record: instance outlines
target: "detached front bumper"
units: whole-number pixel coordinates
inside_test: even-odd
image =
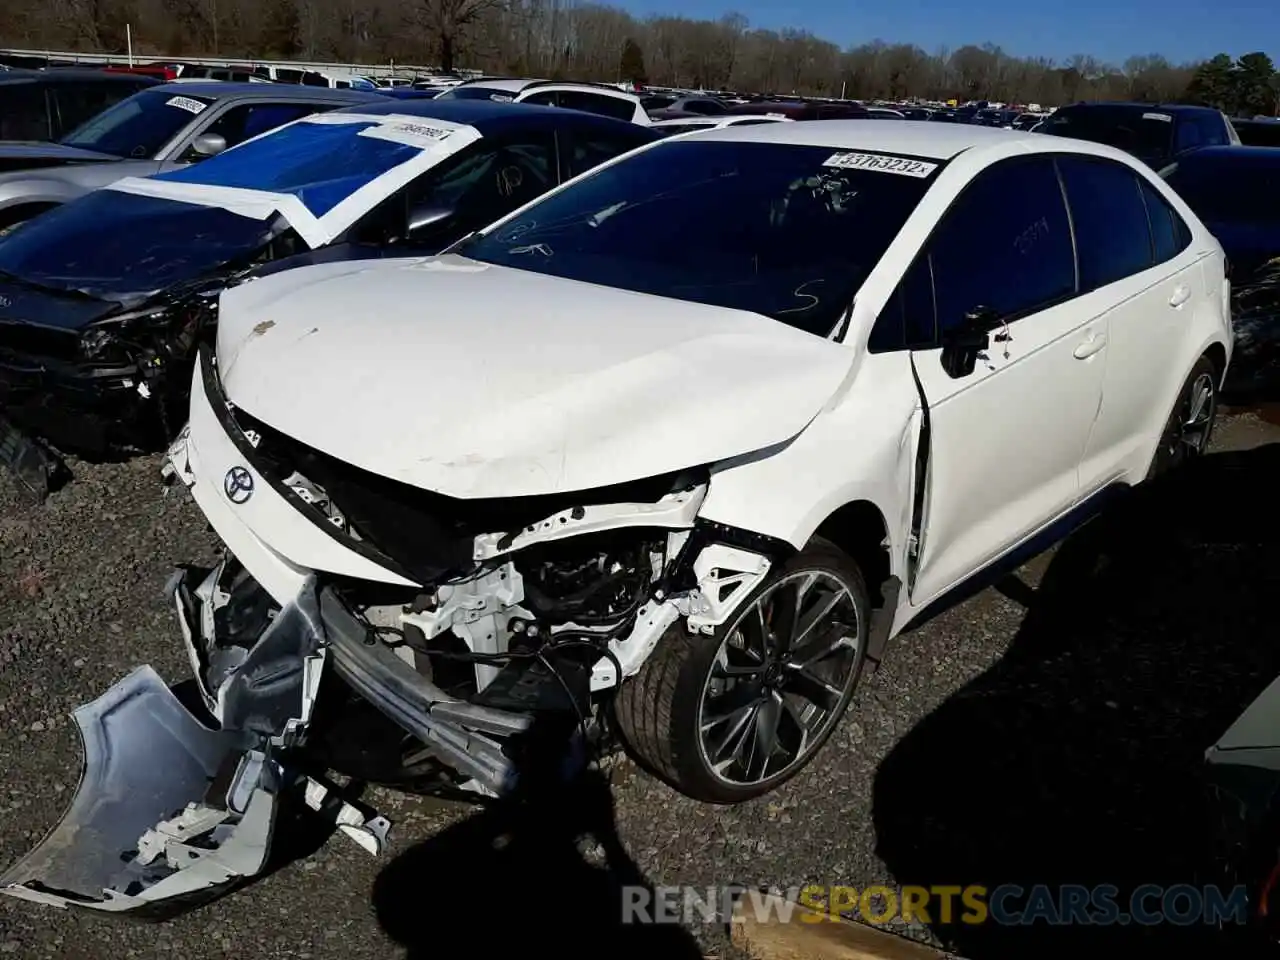
[[[299,779],[281,763],[285,752],[306,728],[314,701],[314,689],[325,654],[316,641],[314,590],[279,613],[209,702],[222,724],[215,730],[198,719],[150,667],[143,666],[74,714],[83,742],[85,771],[65,817],[35,850],[0,878],[0,891],[33,902],[155,917],[207,900],[260,873],[265,867],[282,791]],[[173,583],[173,596],[181,614],[188,591],[181,577]]]

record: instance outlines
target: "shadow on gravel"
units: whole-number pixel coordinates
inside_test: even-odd
[[[682,926],[671,924],[625,924],[624,907],[633,891],[653,889],[625,849],[617,833],[610,783],[594,768],[566,783],[558,775],[563,737],[552,732],[540,740],[549,750],[530,749],[522,771],[523,790],[509,800],[495,801],[480,812],[400,855],[376,877],[373,894],[374,908],[383,931],[406,950],[407,960],[434,960],[453,944],[470,943],[485,957],[555,956],[559,958],[697,960],[703,956],[694,939]],[[599,845],[590,861],[581,851]]]
[[[1007,657],[918,724],[883,761],[874,783],[874,814],[879,854],[900,884],[943,885],[1116,885],[1120,911],[1127,910],[1129,893],[1143,884],[1200,884],[1208,877],[1209,813],[1204,793],[1204,752],[1280,671],[1275,612],[1280,589],[1280,443],[1249,451],[1214,454],[1118,502],[1115,508],[1068,540],[1054,556]],[[1224,955],[1223,935],[1202,924],[1150,926],[943,924],[935,913],[930,924],[942,940],[970,959],[1079,957],[1082,951],[1116,947],[1136,956]]]

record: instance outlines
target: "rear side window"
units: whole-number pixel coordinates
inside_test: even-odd
[[[631,100],[583,91],[566,90],[558,92],[558,105],[564,108],[573,109],[627,121],[632,120],[635,114],[635,107]]]
[[[975,179],[948,211],[929,245],[940,333],[959,325],[967,312],[986,307],[1005,319],[1014,319],[1071,295],[1076,287],[1071,233],[1062,193],[1052,159],[1038,158],[998,164]]]
[[[1154,258],[1156,264],[1164,263],[1180,254],[1190,244],[1191,238],[1190,230],[1183,219],[1152,185],[1140,178],[1139,182],[1151,229]]]
[[[45,141],[51,139],[52,134],[45,90],[43,84],[18,82],[0,85],[0,140],[30,140]]]
[[[1120,280],[1149,268],[1153,264],[1151,231],[1137,175],[1126,166],[1103,159],[1063,156],[1058,158],[1058,166],[1066,192],[1074,228],[1079,269],[1079,290],[1084,293]]]

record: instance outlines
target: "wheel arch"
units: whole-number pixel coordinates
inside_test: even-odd
[[[873,606],[881,606],[884,600],[881,589],[892,573],[891,549],[888,525],[882,511],[871,500],[859,499],[841,505],[819,523],[813,534],[833,544],[854,559],[863,573]]]
[[[55,201],[41,200],[43,201],[26,201],[14,204],[0,210],[0,230],[29,219],[35,216],[61,206],[61,202]]]

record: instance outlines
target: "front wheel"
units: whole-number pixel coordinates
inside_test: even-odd
[[[802,769],[829,738],[852,696],[864,664],[870,601],[857,563],[833,545],[816,537],[805,549],[775,571],[724,625],[710,635],[690,635],[682,621],[672,627],[636,675],[625,682],[614,703],[614,715],[623,738],[641,765],[689,797],[713,803],[737,803],[768,793]]]
[[[1165,424],[1148,476],[1152,478],[1168,472],[1178,466],[1207,452],[1217,416],[1219,372],[1208,357],[1202,356],[1191,371]]]

